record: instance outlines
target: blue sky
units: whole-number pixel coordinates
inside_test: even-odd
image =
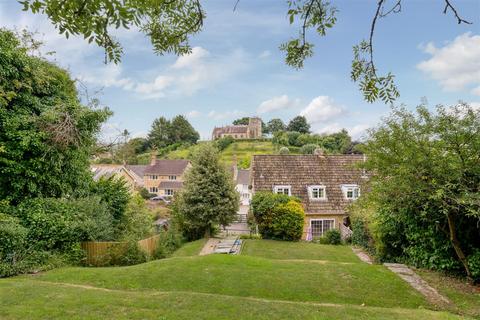
[[[146,135],[154,118],[161,116],[170,118],[177,114],[185,114],[203,138],[209,138],[213,127],[226,124],[242,116],[259,115],[265,120],[278,117],[285,121],[299,114],[306,116],[316,133],[333,132],[345,128],[356,138],[361,138],[366,128],[375,126],[384,115],[388,114],[390,107],[381,103],[365,103],[356,86],[349,78],[352,46],[368,36],[372,17],[375,11],[376,1],[332,1],[339,8],[337,25],[323,38],[311,33],[308,37],[315,45],[315,55],[307,61],[303,70],[297,71],[285,65],[278,46],[296,34],[297,28],[290,26],[286,14],[287,8],[286,1],[270,0],[241,0],[237,9],[233,12],[234,0],[211,0],[203,2],[207,15],[203,32],[192,38],[193,54],[182,57],[155,55],[148,40],[140,32],[120,30],[116,33],[124,48],[122,63],[118,65],[103,65],[103,50],[86,43],[80,38],[66,39],[58,34],[43,16],[22,12],[19,4],[12,0],[0,0],[0,26],[24,28],[38,31],[46,44],[44,51],[57,51],[53,59],[60,65],[68,69],[74,78],[81,79],[92,94],[100,89],[99,97],[102,103],[114,111],[114,115],[104,127],[103,136],[107,140],[125,127],[136,136]],[[437,104],[452,104],[461,100],[480,106],[480,0],[455,0],[455,5],[465,19],[473,21],[473,25],[458,25],[451,12],[443,14],[443,0],[410,1],[404,0],[402,12],[379,20],[374,40],[376,66],[384,73],[390,71],[395,73],[401,96],[396,104],[404,104],[412,110],[425,96],[432,108]]]

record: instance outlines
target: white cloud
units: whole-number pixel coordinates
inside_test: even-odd
[[[263,59],[265,59],[271,56],[271,51],[267,50],[265,50],[259,54],[258,58]]]
[[[428,43],[422,50],[431,55],[430,59],[420,62],[416,67],[425,73],[433,79],[439,82],[444,90],[453,91],[458,91],[473,87],[471,94],[480,95],[480,35],[473,35],[470,33],[466,33],[457,37],[451,42],[438,49],[433,43]]]
[[[142,98],[149,99],[153,99],[160,98],[165,96],[164,90],[173,82],[173,78],[168,76],[158,75],[153,82],[142,83],[138,83],[135,87],[134,91],[141,95]]]
[[[299,99],[292,100],[286,95],[281,95],[283,96],[274,97],[271,99],[264,101],[259,105],[257,109],[257,113],[261,114],[286,109],[297,106],[300,102]]]
[[[202,63],[203,58],[207,57],[211,54],[209,52],[201,47],[193,47],[191,53],[178,57],[176,61],[172,67],[174,69],[178,69],[195,67],[197,64]]]
[[[193,110],[189,111],[186,115],[186,117],[190,119],[199,117],[202,114],[198,111],[196,110]]]
[[[133,80],[129,78],[125,78],[121,77],[123,72],[121,65],[109,64],[102,67],[90,70],[81,71],[77,78],[80,80],[80,81],[103,87],[118,87],[123,88],[127,90],[132,90],[135,84]]]
[[[313,124],[328,121],[338,117],[346,113],[346,109],[342,106],[336,104],[333,99],[327,96],[318,96],[311,101],[308,106],[301,111],[299,115],[305,116],[308,122]]]

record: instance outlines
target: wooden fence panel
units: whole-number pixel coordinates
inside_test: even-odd
[[[109,257],[110,250],[114,247],[126,246],[129,243],[125,242],[95,242],[91,241],[89,242],[81,242],[81,248],[86,252],[86,264],[96,266],[104,265],[106,261]],[[154,235],[154,236],[144,239],[138,241],[138,247],[150,255],[154,255],[153,254],[157,248],[160,235]]]

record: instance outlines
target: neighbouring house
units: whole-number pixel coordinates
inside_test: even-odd
[[[260,191],[267,191],[295,196],[301,199],[305,212],[305,218],[303,240],[309,240],[320,237],[327,231],[334,228],[339,229],[343,237],[348,236],[351,232],[347,226],[348,222],[348,214],[345,209],[361,195],[361,189],[368,177],[364,171],[354,166],[365,159],[363,155],[323,155],[321,151],[316,151],[314,155],[257,155],[253,156],[251,182],[254,193]]]
[[[236,191],[239,193],[240,197],[241,205],[247,206],[250,205],[252,194],[250,188],[250,169],[239,169],[235,164],[233,167],[233,177]]]
[[[153,152],[151,156],[151,163],[144,169],[143,175],[144,187],[152,194],[168,196],[172,196],[183,187],[184,175],[185,171],[191,166],[190,161],[182,159],[156,159],[156,153]]]
[[[212,140],[213,140],[229,136],[235,139],[257,139],[262,137],[262,120],[257,117],[248,118],[250,119],[248,125],[232,125],[221,127],[214,127],[212,134]]]
[[[142,188],[144,184],[143,175],[143,171],[147,166],[124,165],[112,164],[96,164],[91,166],[91,170],[93,174],[93,180],[98,181],[101,177],[108,178],[114,176],[124,178],[129,189],[132,192],[137,189]]]

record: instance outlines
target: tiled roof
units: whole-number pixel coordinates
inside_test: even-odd
[[[126,168],[132,171],[138,176],[143,178],[143,177],[145,170],[148,166],[149,165],[126,165]]]
[[[98,181],[101,177],[106,178],[119,174],[123,171],[132,178],[137,186],[143,186],[143,172],[139,175],[138,173],[141,168],[136,168],[137,172],[131,167],[143,167],[143,170],[148,166],[145,165],[141,166],[121,165],[117,165],[111,164],[105,165],[99,164],[101,165],[94,165],[90,168],[93,174],[93,180]]]
[[[179,181],[161,181],[159,187],[161,189],[179,189],[183,187],[183,182]]]
[[[253,159],[252,168],[252,183],[254,191],[272,191],[275,185],[287,185],[291,186],[291,194],[300,198],[305,207],[306,213],[343,213],[345,209],[352,201],[344,198],[341,186],[345,184],[355,184],[360,185],[365,181],[365,177],[362,178],[362,170],[355,168],[355,164],[363,160],[363,155],[329,155],[325,156],[313,155],[255,155]],[[322,185],[326,186],[326,192],[327,200],[319,201],[313,201],[308,198],[308,187],[313,185]]]
[[[246,125],[233,125],[231,126],[227,126],[216,128],[214,128],[213,133],[213,135],[216,135],[224,133],[227,134],[232,134],[239,133],[237,134],[243,133],[247,133],[248,131],[248,126]]]
[[[237,180],[236,184],[250,185],[250,170],[240,169],[239,168],[237,176]]]
[[[157,159],[154,165],[150,165],[145,169],[144,174],[170,175],[181,175],[187,167],[190,162],[187,160],[183,160],[179,159],[177,160],[161,159]]]

